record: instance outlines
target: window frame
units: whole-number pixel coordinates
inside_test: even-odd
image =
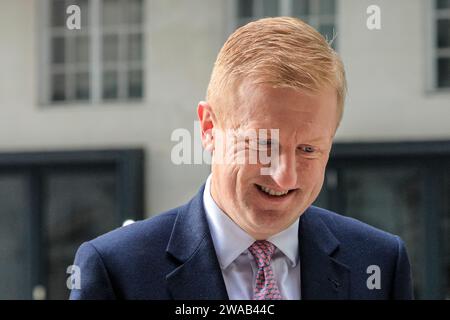
[[[103,81],[102,74],[105,69],[102,56],[104,29],[102,25],[102,10],[103,0],[88,0],[88,25],[85,32],[88,37],[89,59],[87,65],[89,76],[89,98],[85,100],[71,98],[59,101],[52,100],[51,78],[53,68],[51,60],[51,42],[53,35],[51,16],[51,0],[43,0],[37,10],[38,15],[37,22],[38,55],[36,80],[38,92],[37,96],[38,106],[51,108],[65,106],[79,106],[112,105],[122,104],[133,105],[140,105],[146,100],[146,38],[147,22],[145,18],[148,4],[146,0],[142,0],[142,20],[138,29],[135,25],[128,25],[122,26],[120,32],[116,34],[119,36],[119,50],[123,50],[123,48],[126,44],[123,39],[125,34],[135,33],[141,35],[141,60],[138,62],[134,61],[125,67],[121,66],[123,61],[123,56],[118,58],[117,67],[118,75],[121,71],[123,76],[118,76],[118,81],[117,98],[107,99],[103,98]],[[128,72],[136,70],[142,72],[142,95],[139,97],[129,97],[127,94],[128,78]],[[70,83],[66,83],[66,93],[75,90],[74,86],[70,87]],[[68,66],[64,63],[64,74],[67,74]],[[73,30],[73,32],[81,32],[78,30]],[[83,25],[81,31],[83,33]]]
[[[36,286],[48,287],[46,259],[47,247],[43,240],[43,221],[44,199],[42,183],[49,173],[60,172],[68,172],[72,173],[102,170],[106,167],[112,168],[116,176],[117,188],[115,192],[118,197],[118,212],[112,212],[118,223],[117,228],[124,220],[131,219],[137,221],[145,218],[145,184],[144,180],[145,174],[145,150],[140,148],[124,148],[118,149],[39,151],[9,152],[0,153],[0,173],[11,173],[22,176],[28,184],[30,203],[29,209],[24,213],[27,219],[25,226],[29,231],[24,240],[27,245],[27,263],[31,266],[30,273],[25,275],[28,285],[24,289],[25,299],[33,299],[32,293]]]
[[[425,21],[425,27],[426,39],[425,43],[426,49],[425,48],[426,64],[426,85],[425,89],[426,93],[442,95],[446,96],[450,95],[450,87],[438,87],[438,79],[437,62],[440,56],[444,53],[446,58],[450,58],[450,48],[447,49],[439,49],[436,39],[437,37],[437,21],[439,17],[437,6],[437,0],[425,1],[424,8],[427,13]],[[448,11],[448,17],[450,20],[450,9],[444,9],[441,11]],[[440,50],[444,52],[439,53]]]

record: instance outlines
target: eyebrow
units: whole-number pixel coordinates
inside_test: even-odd
[[[310,143],[326,141],[330,138],[326,136],[320,136],[322,137],[318,137],[310,139],[302,139],[306,142],[304,143],[310,142],[312,142]],[[269,136],[264,139],[265,140],[275,141],[275,139]],[[260,138],[258,137],[257,137],[258,139]],[[280,140],[279,138],[278,140]]]
[[[275,141],[275,140],[271,135],[271,129],[278,129],[276,128],[258,127],[259,128],[255,128],[255,130],[265,129],[267,134],[265,138],[261,138],[259,134],[259,132],[257,132],[256,137],[259,141],[260,138],[269,141]],[[303,139],[307,142],[312,142],[310,143],[326,141],[328,140],[333,138],[326,135],[322,136],[318,136],[311,139]],[[280,140],[279,138],[278,141]]]
[[[331,137],[325,136],[319,136],[321,137],[316,137],[312,139],[305,139],[310,142],[314,142],[325,141],[329,139]]]

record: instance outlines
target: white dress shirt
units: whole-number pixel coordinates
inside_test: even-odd
[[[206,181],[203,197],[203,202],[211,235],[226,287],[229,299],[234,300],[242,299],[247,300],[253,299],[253,290],[256,279],[257,271],[257,267],[253,257],[247,248],[256,240],[243,230],[228,216],[218,207],[211,195],[210,188],[211,174]],[[276,248],[271,261],[271,265],[279,287],[282,299],[297,300],[301,298],[300,285],[300,272],[299,253],[298,234],[299,218],[291,226],[266,240],[274,244]]]

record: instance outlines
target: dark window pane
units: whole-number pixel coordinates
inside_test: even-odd
[[[238,2],[238,16],[241,18],[248,18],[253,17],[254,13],[253,12],[253,0],[241,0],[239,1]]]
[[[108,62],[114,62],[118,61],[119,53],[119,46],[118,35],[104,35],[103,38],[103,61]]]
[[[29,299],[31,295],[30,290],[31,289],[30,276],[31,271],[29,254],[30,249],[27,237],[29,233],[28,227],[29,211],[29,200],[27,183],[21,176],[9,174],[7,175],[2,174],[0,177],[0,273],[0,299]]]
[[[44,209],[46,242],[48,251],[47,272],[48,282],[48,299],[67,299],[69,292],[66,286],[66,280],[68,276],[66,273],[67,267],[73,263],[73,258],[79,245],[85,241],[94,238],[119,226],[115,174],[112,170],[108,172],[92,172],[52,173],[48,175],[44,189],[44,198],[46,205]]]
[[[88,63],[89,61],[89,38],[86,36],[80,36],[75,38],[75,62],[80,63]]]
[[[89,25],[88,23],[90,14],[89,13],[89,5],[88,0],[73,0],[69,1],[68,5],[75,4],[73,5],[77,5],[80,7],[81,23],[81,29],[82,31],[84,26],[85,27]]]
[[[69,1],[59,0],[52,0],[50,6],[51,4],[51,18],[52,26],[57,27],[65,27],[67,19],[70,16],[67,12],[67,8],[71,5],[77,5],[80,9],[80,13],[81,29],[86,26],[88,26],[89,15],[89,11],[88,0],[73,0]]]
[[[127,56],[129,61],[141,61],[142,59],[142,34],[131,34],[127,36],[128,40],[127,51],[128,52]]]
[[[336,50],[337,46],[337,37],[336,28],[332,25],[326,24],[328,25],[320,25],[319,28],[319,32],[324,36],[328,43],[331,43],[331,47]]]
[[[437,0],[436,3],[437,8],[440,9],[450,9],[450,0]]]
[[[322,25],[320,26],[319,27],[319,32],[327,39],[328,43],[331,43],[331,47],[336,50],[337,46],[337,38],[336,27],[335,29],[334,25]]]
[[[77,73],[75,77],[75,99],[78,100],[89,100],[90,94],[90,82],[89,73]]]
[[[330,209],[328,205],[328,196],[326,190],[322,189],[322,190],[319,195],[314,202],[313,205],[316,206],[323,208]]]
[[[320,25],[318,31],[328,40],[329,40],[333,39],[335,31],[334,30],[334,25]]]
[[[128,96],[131,98],[141,98],[143,95],[143,78],[142,71],[140,70],[133,70],[128,73],[128,79],[129,83],[128,88]]]
[[[103,98],[106,99],[116,99],[118,96],[118,75],[117,71],[107,71],[103,73]]]
[[[143,1],[141,0],[126,0],[127,3],[125,7],[125,22],[130,25],[139,25],[142,23],[143,11]]]
[[[316,200],[314,201],[313,205],[324,208],[329,209],[333,209],[337,211],[337,208],[333,207],[332,199],[330,196],[331,192],[335,192],[337,185],[337,171],[331,168],[327,168],[325,176],[324,183],[320,193]]]
[[[439,88],[450,88],[450,58],[439,58],[437,63],[438,85]]]
[[[335,14],[335,0],[320,0],[320,4],[319,11],[320,14],[331,15]]]
[[[51,25],[54,27],[62,27],[66,25],[66,9],[67,7],[64,0],[54,0],[50,2],[51,9],[50,7],[51,13]]]
[[[65,39],[62,37],[55,37],[53,38],[52,39],[52,48],[51,53],[52,51],[52,57],[51,61],[56,64],[65,62]]]
[[[310,4],[309,0],[292,0],[292,12],[294,16],[301,17],[306,16],[310,14]]]
[[[443,48],[450,47],[450,19],[441,19],[437,21],[437,38],[438,46],[439,48]]]
[[[66,100],[65,83],[65,75],[63,74],[54,74],[52,78],[52,93],[51,97],[52,97],[51,101],[62,101]]]
[[[264,0],[263,3],[263,15],[267,17],[271,17],[278,16],[279,14],[279,1],[277,0]]]
[[[123,23],[122,18],[123,8],[120,0],[103,0],[102,5],[102,21],[105,26],[118,25],[122,24]]]

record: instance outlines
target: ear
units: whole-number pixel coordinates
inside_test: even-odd
[[[197,110],[198,116],[200,123],[201,133],[201,137],[203,148],[211,152],[214,150],[214,141],[213,130],[217,122],[216,121],[215,115],[209,103],[204,101],[200,101]]]

